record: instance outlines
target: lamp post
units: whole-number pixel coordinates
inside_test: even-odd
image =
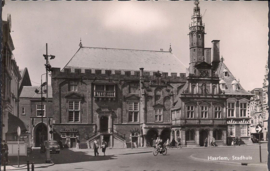
[[[46,42],[46,54],[43,54],[44,57],[46,61],[45,67],[46,71],[46,91],[47,89],[46,94],[46,111],[49,111],[47,110],[48,108],[48,72],[51,71],[51,65],[49,63],[49,56],[51,61],[53,59],[56,57],[53,55],[48,55],[48,45]],[[51,138],[49,128],[49,120],[48,113],[46,116],[48,128],[47,132],[48,142],[47,140],[46,155],[46,163],[51,163],[50,155],[50,151],[49,142]]]
[[[43,125],[43,121],[44,113],[45,113],[44,110],[43,106],[43,102],[45,98],[43,96],[43,92],[46,92],[42,90],[44,89],[43,88],[46,84],[47,83],[42,81],[42,76],[46,74],[47,73],[45,73],[41,75],[41,80],[40,89],[40,93],[38,89],[35,90],[36,95],[37,94],[41,94],[41,109],[42,113],[38,115],[41,115],[41,121]],[[44,137],[42,136],[44,136],[43,132],[44,134],[43,126],[42,124],[41,130],[42,134],[41,141],[44,142]]]

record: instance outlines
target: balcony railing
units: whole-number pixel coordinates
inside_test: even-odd
[[[95,97],[115,97],[115,91],[95,91],[94,94]]]

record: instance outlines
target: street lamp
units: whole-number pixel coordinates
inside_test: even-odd
[[[53,55],[48,55],[48,45],[46,42],[46,54],[43,54],[44,57],[46,61],[45,67],[46,71],[46,91],[47,89],[46,94],[46,111],[49,111],[47,110],[48,108],[48,72],[52,71],[51,66],[49,63],[49,57],[51,61],[53,59],[56,57]],[[50,123],[49,122],[48,113],[46,116],[47,120],[48,124],[47,122],[48,127],[47,136],[48,138],[46,150],[46,163],[51,163],[50,155],[50,151],[49,142],[51,138],[50,136],[49,125]]]

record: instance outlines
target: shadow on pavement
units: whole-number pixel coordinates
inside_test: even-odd
[[[120,155],[128,155],[137,154],[148,153],[152,153],[152,151],[146,151],[145,152],[141,152],[129,153],[125,153]]]
[[[28,156],[21,156],[19,157],[20,165],[25,165],[27,164],[27,160],[29,160],[30,163],[40,164],[45,163],[46,159],[45,153],[40,153],[40,151],[36,149],[34,150],[33,150],[31,154],[27,157]],[[8,159],[9,160],[8,165],[14,166],[18,165],[18,157],[16,156],[9,156]]]
[[[109,160],[116,159],[114,155],[107,155],[105,156],[101,155],[101,152],[99,152],[100,154],[100,156],[94,156],[90,155],[85,152],[77,151],[73,151],[66,149],[62,150],[61,150],[60,154],[51,155],[51,158],[55,165],[56,164],[74,163],[83,162],[100,161],[105,160]]]

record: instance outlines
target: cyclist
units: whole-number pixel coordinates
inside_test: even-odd
[[[162,151],[163,150],[163,146],[162,139],[159,138],[161,137],[157,137],[156,142],[156,148],[160,151]]]

